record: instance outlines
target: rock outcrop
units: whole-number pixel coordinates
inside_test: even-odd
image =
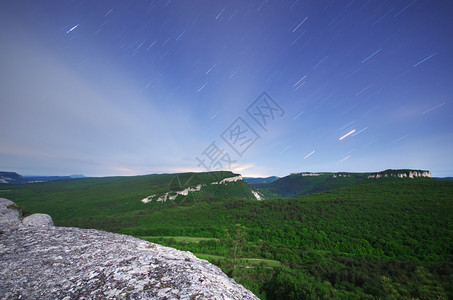
[[[22,222],[18,211],[6,208],[14,202],[0,198],[0,299],[149,299],[259,299],[249,291],[225,275],[220,269],[206,261],[197,258],[189,252],[184,252],[128,236],[89,229],[53,227],[46,216],[28,217]]]
[[[367,177],[369,180],[370,178],[375,179],[392,177],[403,178],[408,178],[427,177],[431,179],[432,175],[430,171],[418,170],[388,170],[381,172],[372,174]]]
[[[230,177],[222,179],[220,182],[213,182],[210,184],[226,184],[228,182],[232,182],[241,181],[243,180],[241,175],[237,175],[237,176]]]
[[[295,172],[296,173],[290,173],[290,175],[298,175],[306,177],[307,176],[319,176],[323,174],[321,173],[317,173],[307,172],[303,172],[299,173]]]
[[[22,221],[22,223],[26,226],[33,226],[46,227],[50,227],[54,226],[54,224],[52,219],[49,215],[45,214],[38,213],[25,217]]]
[[[254,190],[251,191],[254,196],[255,196],[256,200],[262,200],[264,199],[262,194],[260,192],[256,191],[252,191]]]
[[[0,199],[0,230],[2,229],[1,228],[10,226],[11,227],[18,227],[22,226],[22,223],[20,219],[20,215],[19,210],[7,208],[15,205],[15,203],[7,199],[1,198]]]
[[[208,185],[206,184],[199,184],[194,187],[189,187],[180,191],[171,191],[167,192],[156,199],[157,202],[165,202],[168,200],[174,201],[179,195],[188,196],[189,192],[193,192],[200,191],[204,187]],[[243,180],[241,175],[236,175],[238,176],[229,177],[225,178],[218,182],[211,182],[210,185],[221,185],[226,184],[230,182],[242,181]],[[140,201],[146,204],[147,203],[151,202],[156,195],[154,194],[141,199]],[[255,194],[255,193],[252,192],[255,197],[258,200],[262,200],[257,198]]]

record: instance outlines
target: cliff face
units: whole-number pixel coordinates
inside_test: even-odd
[[[404,178],[428,177],[431,179],[432,175],[430,171],[418,170],[388,170],[370,175],[366,178],[376,178],[374,179],[383,178],[393,177]]]
[[[30,216],[21,221],[18,211],[6,208],[14,202],[0,198],[0,298],[15,299],[76,299],[84,297],[86,299],[114,298],[119,299],[160,299],[164,298],[195,299],[258,299],[249,291],[228,277],[218,268],[206,261],[196,258],[193,254],[158,245],[128,236],[95,230],[59,227],[54,227],[50,216],[39,214]]]

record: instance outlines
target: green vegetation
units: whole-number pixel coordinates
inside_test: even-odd
[[[112,231],[120,231],[124,224],[115,224],[121,220],[120,215],[130,212],[141,211],[150,207],[155,208],[162,206],[190,205],[202,201],[210,201],[215,197],[222,197],[226,199],[233,197],[251,199],[255,199],[246,183],[241,181],[228,183],[224,185],[211,185],[210,182],[217,182],[223,179],[237,175],[230,172],[220,172],[198,173],[161,174],[143,176],[91,178],[71,179],[19,185],[5,184],[0,184],[1,197],[12,199],[16,203],[22,203],[31,211],[51,214],[57,225],[64,226],[98,227],[98,221],[107,217],[108,228],[103,228]],[[179,195],[176,200],[163,203],[154,200],[170,191],[174,192],[183,190],[188,187],[194,187],[200,184],[206,184],[200,192],[192,192],[187,196]],[[140,200],[151,195],[156,195],[151,203],[144,204]]]
[[[155,240],[159,239],[172,240],[175,242],[195,243],[199,243],[201,241],[218,241],[221,239],[211,238],[198,237],[178,236],[160,236],[162,237],[156,236],[140,236],[139,238],[147,240]]]
[[[265,198],[291,198],[307,194],[321,192],[336,189],[341,187],[352,186],[357,184],[367,182],[366,178],[368,174],[355,173],[351,175],[347,173],[339,173],[335,174],[336,178],[333,178],[334,173],[320,173],[320,176],[302,176],[299,174],[293,174],[279,179],[271,183],[252,184],[255,188],[263,194]]]
[[[404,169],[394,170],[391,169],[376,173],[352,173],[348,172],[328,173],[296,173],[279,179],[269,183],[249,182],[253,186],[263,194],[265,198],[292,198],[307,194],[327,191],[337,189],[343,187],[353,186],[358,184],[362,184],[376,181],[376,179],[369,179],[370,175],[376,175],[381,176],[378,181],[394,180],[398,174],[408,177],[411,172],[423,173],[421,172],[428,172],[424,170],[416,170]]]
[[[249,184],[254,185],[254,184],[267,183],[271,183],[279,179],[279,177],[275,176],[271,176],[269,177],[262,178],[244,177],[243,180],[245,181]]]
[[[31,213],[22,206],[20,205],[19,205],[12,204],[7,206],[8,209],[13,209],[18,211],[19,213],[19,217],[22,219],[30,215]]]
[[[245,251],[246,236],[245,227],[240,225],[241,224],[237,224],[230,230],[225,228],[225,238],[227,253],[227,262],[233,269],[230,275],[233,276],[235,271],[239,266],[239,259],[244,255]]]
[[[223,186],[215,186],[218,190],[190,193],[186,198],[168,203],[141,203],[140,199],[157,192],[141,187],[157,177],[171,175],[151,175],[147,176],[110,179],[82,179],[12,186],[1,194],[32,211],[50,214],[57,225],[95,228],[129,234],[183,250],[190,251],[220,266],[223,270],[263,299],[344,298],[434,298],[447,299],[453,297],[453,182],[425,178],[380,180],[291,199],[277,199],[262,201],[242,199],[241,193],[246,193],[246,186],[233,183]],[[227,197],[229,188],[235,196]],[[162,181],[162,193],[166,184]],[[235,242],[238,247],[234,255]]]

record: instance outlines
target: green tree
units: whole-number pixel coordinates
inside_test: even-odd
[[[245,227],[240,224],[236,224],[232,229],[225,229],[225,241],[227,245],[227,259],[230,263],[232,267],[234,272],[238,265],[238,259],[243,256],[245,243],[246,245],[246,236]]]

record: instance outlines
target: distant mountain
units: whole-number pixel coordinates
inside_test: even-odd
[[[28,181],[29,182],[39,182],[44,181],[63,180],[70,179],[83,178],[87,178],[83,175],[79,174],[75,175],[63,176],[34,176],[28,175],[24,176]]]
[[[87,177],[82,174],[75,174],[73,175],[69,175],[70,178],[85,178]]]
[[[83,175],[79,175],[61,176],[24,176],[19,174],[15,172],[0,172],[0,183],[16,184],[31,183],[47,181],[60,180],[72,179],[77,178],[87,178]]]
[[[19,184],[28,182],[27,181],[27,179],[23,176],[15,172],[6,172],[0,171],[0,183]]]
[[[434,177],[434,179],[441,180],[453,180],[453,177]]]
[[[243,180],[249,184],[254,184],[267,183],[271,183],[279,179],[280,177],[275,176],[272,176],[268,177],[243,177]]]
[[[264,183],[250,184],[254,187],[266,198],[290,198],[312,193],[321,192],[368,182],[375,180],[391,180],[409,178],[415,178],[426,177],[431,178],[431,172],[424,170],[412,170],[408,169],[394,170],[389,169],[381,172],[371,173],[352,173],[346,172],[328,173],[324,172],[316,173],[311,172],[293,173],[288,176],[279,179],[271,183]]]
[[[23,177],[28,180],[27,181],[31,183],[34,182],[50,181],[55,180],[61,180],[70,179],[73,177],[67,176],[27,176],[27,175]]]

